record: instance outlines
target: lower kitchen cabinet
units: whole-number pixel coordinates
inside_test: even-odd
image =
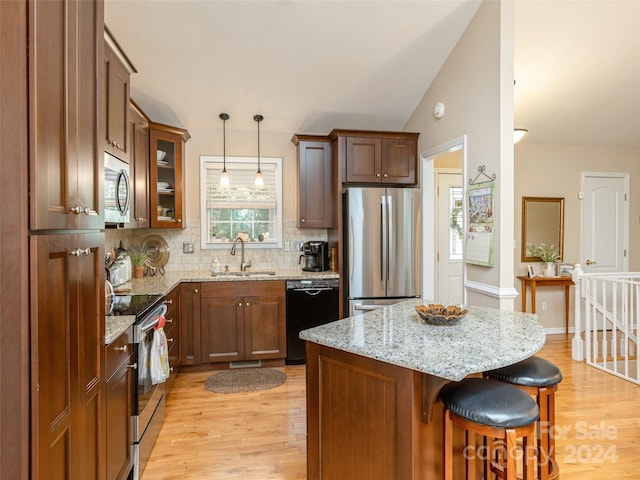
[[[132,414],[133,370],[134,366],[132,346],[133,338],[131,327],[107,347],[106,358],[107,372],[106,395],[106,470],[107,480],[122,480],[128,477],[133,467],[132,449],[133,439],[131,418]]]
[[[286,358],[285,283],[280,281],[243,281],[241,282],[212,282],[201,284],[182,284],[190,288],[191,296],[181,296],[181,313],[190,312],[190,318],[185,322],[185,317],[181,317],[182,324],[181,337],[183,362],[187,360],[192,365],[238,361],[277,360]]]
[[[167,311],[165,315],[166,323],[164,328],[168,346],[168,356],[170,372],[169,377],[165,383],[165,393],[168,395],[179,371],[181,355],[180,328],[180,286],[178,286],[165,296],[164,301],[167,306]]]
[[[105,470],[103,461],[104,431],[105,350],[104,345],[105,320],[104,297],[104,233],[35,234],[30,236],[31,264],[31,357],[32,387],[31,394],[32,454],[31,479],[103,479]]]
[[[180,362],[181,366],[201,365],[200,328],[200,283],[182,283],[180,286],[179,309],[180,321]]]

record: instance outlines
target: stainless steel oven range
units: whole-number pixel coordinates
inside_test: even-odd
[[[136,367],[134,371],[136,377],[133,382],[132,429],[133,446],[133,480],[139,480],[140,476],[149,457],[164,420],[165,392],[163,383],[152,385],[150,369],[150,359],[154,328],[158,323],[158,317],[166,315],[167,307],[162,301],[162,295],[115,295],[114,300],[114,306],[113,315],[136,315],[136,320],[134,326],[134,343],[133,348]]]

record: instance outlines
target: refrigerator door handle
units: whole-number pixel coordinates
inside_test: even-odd
[[[384,250],[385,241],[384,236],[385,214],[384,216],[385,201],[384,197],[381,197],[380,210],[380,249],[379,253],[380,271],[380,281],[383,282],[385,278],[384,275],[384,257],[385,259]]]
[[[392,196],[388,195],[387,198],[386,209],[387,207],[387,222],[386,226],[387,238],[387,249],[386,256],[387,266],[386,279],[388,284],[390,278],[390,267],[391,269],[390,260],[390,252],[395,252],[394,240],[394,224],[395,222],[393,212],[393,207]],[[389,287],[387,284],[387,288]]]

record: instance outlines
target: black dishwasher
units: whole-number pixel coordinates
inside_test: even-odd
[[[305,342],[299,338],[300,331],[337,320],[339,316],[339,279],[306,279],[304,280],[291,280],[286,282],[286,318],[287,340],[287,351],[286,364],[305,364]]]

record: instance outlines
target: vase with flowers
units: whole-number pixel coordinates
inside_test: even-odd
[[[545,269],[543,275],[548,277],[552,277],[556,275],[555,263],[560,257],[558,248],[553,245],[548,245],[544,243],[541,243],[537,245],[531,244],[527,245],[527,256],[540,258],[544,262],[546,263]]]

